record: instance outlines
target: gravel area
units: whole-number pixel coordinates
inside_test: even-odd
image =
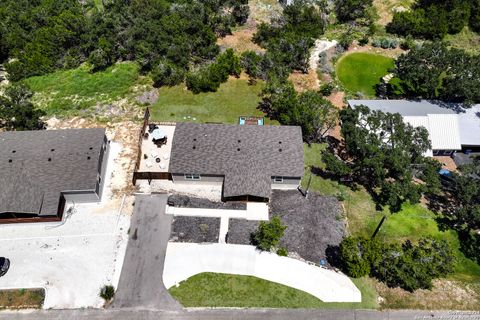
[[[217,243],[219,239],[220,218],[203,217],[175,216],[172,225],[172,230],[170,236],[170,241],[177,242],[202,243],[208,242],[211,243]]]
[[[326,250],[328,246],[335,246],[340,243],[345,233],[345,223],[342,217],[342,210],[339,201],[334,197],[325,197],[311,192],[306,200],[297,190],[281,191],[276,189],[273,193],[270,205],[270,211],[271,215],[279,215],[284,225],[288,227],[281,241],[281,246],[286,247],[290,254],[299,256],[304,259],[312,262],[319,263],[320,259],[326,259]],[[231,219],[229,225],[228,242],[238,244],[249,244],[252,232],[256,230],[259,222],[236,219]]]
[[[231,202],[227,203],[223,202],[215,202],[208,199],[202,198],[191,197],[184,195],[177,194],[171,195],[168,199],[169,203],[173,202],[175,207],[196,208],[221,209],[227,209],[246,210],[246,203],[237,203]]]

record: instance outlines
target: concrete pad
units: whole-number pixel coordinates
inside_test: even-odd
[[[292,258],[282,257],[272,253],[258,251],[255,247],[244,245],[176,243],[169,242],[167,250],[163,275],[163,281],[167,289],[194,275],[204,272],[224,273],[229,274],[249,275],[285,285],[309,293],[325,302],[361,302],[361,293],[349,278],[341,273],[315,266]]]
[[[107,284],[117,285],[127,242],[127,232],[130,221],[130,214],[121,199],[110,199],[111,193],[110,188],[113,172],[121,169],[114,165],[114,160],[118,155],[121,148],[120,144],[112,143],[107,168],[104,194],[100,203],[66,204],[66,209],[73,208],[71,217],[60,223],[33,223],[0,225],[0,255],[8,257],[11,262],[10,270],[0,280],[0,289],[17,288],[45,288],[46,294],[44,308],[70,308],[101,307],[104,302],[99,296],[100,288]]]

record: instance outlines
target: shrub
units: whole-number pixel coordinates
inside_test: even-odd
[[[279,217],[275,215],[269,222],[261,221],[257,230],[254,235],[254,241],[256,245],[260,250],[269,251],[274,247],[277,247],[280,240],[282,238],[287,227],[283,225]]]
[[[113,297],[115,292],[115,288],[111,285],[105,285],[105,286],[101,288],[99,296],[104,299],[107,302],[111,301]]]
[[[358,42],[360,46],[364,46],[368,44],[369,43],[369,39],[368,37],[364,37],[362,38],[358,41]]]
[[[154,86],[158,87],[166,85],[167,86],[174,86],[182,83],[185,77],[185,70],[184,70],[172,63],[167,60],[161,60],[152,70],[151,76],[154,82]]]
[[[288,250],[286,248],[282,247],[281,247],[277,250],[277,254],[280,256],[286,256],[284,257],[288,256]]]
[[[409,35],[400,43],[400,47],[404,50],[409,50],[415,47],[415,43],[413,37]]]
[[[330,96],[332,94],[333,90],[335,87],[333,83],[331,82],[329,82],[324,84],[320,87],[319,92],[324,96]]]
[[[372,41],[372,45],[375,47],[380,47],[384,49],[393,49],[397,48],[398,44],[398,42],[396,39],[390,38],[377,38]]]
[[[375,264],[380,257],[380,251],[381,247],[379,242],[363,238],[346,237],[340,244],[340,257],[344,271],[350,276],[355,278],[370,275],[372,265]]]

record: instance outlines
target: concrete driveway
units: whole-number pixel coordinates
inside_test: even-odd
[[[163,279],[165,286],[169,288],[198,273],[208,272],[247,275],[254,276],[301,290],[311,294],[325,302],[361,302],[361,293],[349,278],[343,274],[322,268],[294,259],[280,256],[270,253],[257,251],[255,247],[246,245],[177,243],[169,242],[167,250]]]
[[[130,308],[164,310],[175,310],[181,308],[180,304],[170,296],[162,281],[162,275],[167,244],[170,235],[173,216],[164,214],[168,198],[167,194],[155,194],[151,195],[136,195],[135,200],[135,207],[131,222],[129,239],[119,284],[111,308]]]
[[[8,274],[0,278],[0,289],[17,288],[45,288],[46,294],[43,308],[68,308],[101,307],[104,302],[99,296],[102,285],[111,284],[116,286],[119,276],[127,242],[127,232],[131,214],[121,211],[123,199],[111,199],[110,184],[114,168],[113,161],[120,149],[119,144],[112,144],[106,176],[106,183],[102,202],[85,204],[66,203],[66,209],[73,208],[71,216],[61,223],[32,223],[0,225],[0,256],[9,257],[11,264]]]

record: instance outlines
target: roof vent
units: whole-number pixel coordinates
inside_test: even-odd
[[[93,150],[93,147],[89,147],[89,150]]]
[[[50,158],[48,158],[49,163],[52,159]]]
[[[52,152],[53,152],[56,150],[54,149],[49,150]]]
[[[240,148],[237,148],[237,151],[240,151]]]
[[[279,152],[282,152],[282,149],[280,147]]]
[[[196,149],[196,146],[191,147],[194,149]]]
[[[16,153],[16,150],[12,150],[12,153]]]
[[[11,162],[14,160],[10,159],[8,161],[9,163],[13,163]]]
[[[241,143],[241,140],[238,140],[238,143]]]
[[[193,141],[197,141],[196,137],[195,139],[194,137]]]
[[[87,160],[90,160],[92,158],[89,156],[88,155]]]
[[[279,144],[282,144],[282,141],[279,141]]]

